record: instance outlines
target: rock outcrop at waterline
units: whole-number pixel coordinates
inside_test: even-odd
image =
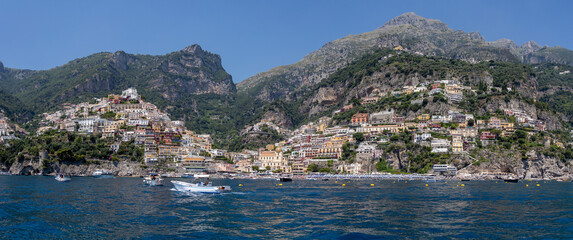
[[[571,174],[573,171],[573,166],[569,163],[563,161],[555,157],[547,156],[534,150],[528,151],[525,155],[515,154],[517,153],[512,151],[500,152],[495,152],[488,150],[484,150],[479,153],[480,158],[478,162],[474,162],[471,166],[466,167],[459,171],[459,174],[470,174],[493,173],[497,172],[514,174],[516,176],[521,179],[532,179],[536,178],[545,179],[556,179],[571,178]]]
[[[115,176],[143,176],[154,170],[145,166],[138,162],[116,161],[97,160],[89,163],[83,162],[84,163],[76,162],[51,162],[41,161],[37,159],[25,159],[16,161],[9,167],[9,172],[14,175],[53,175],[57,173],[65,173],[74,176],[91,176],[93,172],[99,169],[104,169],[113,172]]]

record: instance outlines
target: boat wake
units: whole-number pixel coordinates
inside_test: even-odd
[[[176,192],[176,194],[181,195],[179,196],[190,197],[200,197],[213,196],[227,194],[229,193],[221,193],[217,194],[211,193],[191,192],[180,191],[175,188],[171,188],[170,190]]]

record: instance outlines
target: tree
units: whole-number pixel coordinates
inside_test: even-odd
[[[318,165],[314,164],[309,164],[307,168],[307,172],[318,172],[319,170],[319,169]]]
[[[473,127],[475,123],[474,119],[469,119],[468,121],[468,125],[469,127]]]
[[[109,120],[114,119],[116,115],[117,114],[111,111],[109,111],[101,115],[101,117]]]
[[[354,133],[353,136],[356,140],[359,143],[365,140],[364,135],[362,132],[356,132],[358,133]]]
[[[375,166],[376,166],[377,171],[379,171],[379,172],[391,170],[389,167],[387,162],[381,159]]]
[[[360,99],[356,98],[353,98],[351,101],[352,105],[355,107],[360,106],[361,104]]]
[[[252,170],[254,171],[258,171],[257,172],[259,171],[259,166],[252,166]]]

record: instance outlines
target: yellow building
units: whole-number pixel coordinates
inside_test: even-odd
[[[306,168],[303,162],[301,161],[297,161],[293,163],[292,172],[294,174],[304,174],[304,173],[306,170]]]
[[[288,160],[284,158],[282,152],[270,151],[261,151],[259,154],[259,161],[261,162],[261,166],[264,170],[265,169],[269,166],[269,170],[273,171],[280,170],[284,173],[291,173],[291,169],[288,164]]]
[[[181,158],[181,162],[183,167],[189,170],[204,170],[206,167],[205,158],[201,156],[184,156],[182,157]]]
[[[323,124],[319,124],[316,128],[316,130],[320,132],[324,132],[324,131],[327,127],[328,125],[325,123],[321,123]]]
[[[179,146],[161,145],[159,145],[158,148],[158,152],[159,156],[172,156],[179,155],[181,150]]]
[[[450,130],[450,135],[460,135],[466,138],[469,137],[476,137],[478,133],[478,130],[475,128],[456,128],[458,129],[454,129]]]
[[[500,125],[501,129],[506,131],[510,132],[514,131],[514,123],[508,122],[501,122]]]
[[[457,95],[462,94],[462,87],[456,84],[447,84],[445,88],[446,89],[446,93],[451,94],[455,94]]]
[[[394,125],[383,125],[371,126],[361,127],[357,128],[357,132],[369,133],[373,133],[377,134],[382,133],[385,131],[389,132],[390,133],[396,133],[402,130],[403,130],[404,127],[393,124]]]
[[[425,121],[430,120],[431,117],[430,114],[422,114],[418,116],[417,119],[421,121]]]
[[[463,143],[462,136],[461,134],[457,134],[452,136],[452,152],[455,153],[459,153],[463,152]]]
[[[248,173],[253,172],[252,167],[252,165],[251,160],[245,159],[244,160],[240,160],[236,162],[235,167],[236,165],[236,169],[235,170],[239,172],[243,172]]]
[[[267,151],[273,151],[275,148],[274,144],[267,144],[266,147],[265,147]]]

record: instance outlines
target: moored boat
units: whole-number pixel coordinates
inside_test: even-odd
[[[95,178],[114,178],[114,176],[113,172],[109,171],[101,170],[97,170],[91,175]]]
[[[157,173],[150,173],[149,176],[145,177],[143,180],[144,183],[151,186],[163,186],[163,180],[159,174]]]
[[[432,183],[437,182],[436,178],[427,178],[429,179],[425,179],[424,182],[427,183]]]
[[[69,175],[65,175],[61,173],[58,173],[55,178],[55,180],[62,182],[69,181],[71,181],[71,177]]]
[[[514,178],[507,178],[509,179],[504,179],[505,182],[512,183],[517,183],[518,181],[518,179]]]
[[[282,177],[278,179],[282,182],[289,182],[293,181],[292,178],[288,177]]]

